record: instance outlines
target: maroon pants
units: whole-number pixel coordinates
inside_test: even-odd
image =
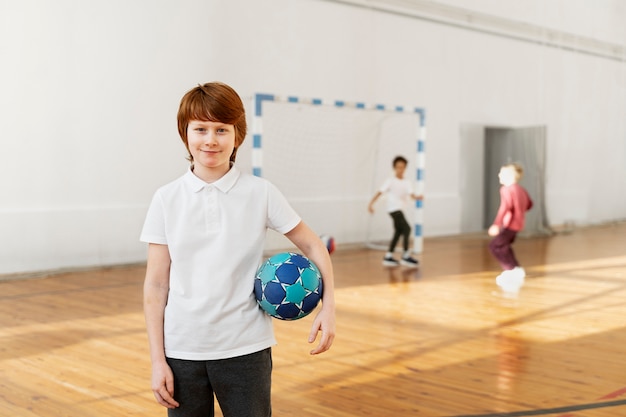
[[[489,250],[500,264],[503,270],[509,270],[519,266],[519,265],[511,246],[515,240],[517,233],[516,231],[509,229],[503,228],[498,235],[493,238],[489,245]]]

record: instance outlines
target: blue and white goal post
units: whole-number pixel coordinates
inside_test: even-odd
[[[255,176],[263,176],[263,143],[264,103],[290,103],[304,105],[333,107],[339,109],[353,109],[378,112],[413,114],[418,116],[418,122],[415,127],[415,157],[414,192],[418,195],[424,195],[425,142],[426,138],[425,109],[420,107],[392,106],[381,104],[368,104],[361,102],[352,102],[340,100],[325,100],[317,98],[305,98],[294,96],[284,96],[262,93],[256,93],[253,98],[252,107],[253,111],[251,132],[252,138],[252,171]],[[414,202],[413,237],[412,251],[416,253],[423,253],[423,211],[424,203],[421,199]]]

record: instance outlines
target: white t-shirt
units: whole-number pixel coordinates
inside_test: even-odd
[[[400,211],[404,209],[412,193],[412,187],[410,181],[404,178],[400,179],[394,176],[387,179],[379,189],[380,193],[386,194],[387,208],[388,214],[396,211]]]
[[[167,357],[190,360],[208,360],[228,358],[253,353],[276,344],[271,319],[257,305],[253,292],[256,269],[261,264],[266,233],[268,227],[284,234],[293,229],[301,220],[276,187],[264,179],[242,173],[233,165],[229,172],[217,181],[209,184],[196,177],[191,170],[181,177],[157,190],[149,208],[140,238],[144,242],[167,245],[171,259],[169,290],[164,322],[164,343]]]

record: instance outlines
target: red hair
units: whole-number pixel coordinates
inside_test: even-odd
[[[226,84],[218,82],[210,82],[196,87],[187,92],[181,100],[177,117],[179,134],[188,151],[189,151],[187,132],[188,125],[191,120],[210,121],[233,125],[235,129],[235,146],[230,160],[235,162],[237,150],[244,140],[247,132],[247,126],[244,107],[241,99],[235,90]],[[190,152],[188,159],[194,162]]]

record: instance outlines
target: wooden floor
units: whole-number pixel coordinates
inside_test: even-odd
[[[545,238],[519,239],[516,246],[518,257],[528,272],[527,283],[516,300],[498,295],[494,281],[499,269],[486,250],[487,237],[471,236],[426,239],[419,270],[387,269],[380,265],[382,253],[370,250],[340,250],[333,254],[337,285],[338,335],[332,350],[318,357],[309,357],[307,338],[311,317],[295,322],[275,322],[279,343],[274,350],[274,416],[324,417],[373,416],[526,416],[545,415],[563,417],[626,416],[626,223],[585,229]],[[0,281],[0,416],[24,417],[165,416],[166,412],[154,400],[149,388],[150,370],[141,304],[143,265],[28,279]]]

